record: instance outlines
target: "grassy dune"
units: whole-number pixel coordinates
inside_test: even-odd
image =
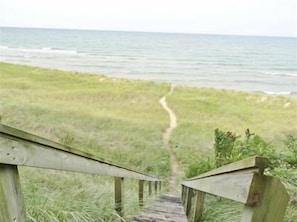
[[[86,75],[73,72],[68,72],[0,63],[0,96],[0,113],[3,123],[52,139],[99,156],[113,162],[154,175],[165,177],[170,173],[169,155],[163,147],[162,134],[168,123],[168,117],[158,102],[159,98],[166,94],[169,89],[169,85],[150,82],[108,78],[101,75]],[[113,210],[113,182],[110,178],[75,174],[55,171],[21,168],[21,176],[28,213],[34,221],[113,221],[115,217]],[[131,180],[126,186],[127,214],[135,212],[137,197],[137,185]]]
[[[94,75],[24,66],[0,63],[0,113],[3,123],[49,138],[88,152],[119,164],[158,176],[167,177],[170,173],[169,153],[163,148],[162,133],[168,125],[169,117],[157,101],[170,90],[170,84],[111,78],[101,75]],[[178,86],[168,98],[168,104],[176,114],[178,119],[178,126],[174,131],[170,140],[184,169],[192,162],[197,160],[212,148],[214,129],[230,130],[242,134],[246,128],[277,145],[282,150],[282,141],[287,134],[297,135],[297,100],[287,97],[276,97],[223,90],[191,88]],[[112,178],[45,170],[33,169],[22,167],[21,172],[21,177],[28,213],[32,221],[113,221],[116,217],[113,211],[113,199]],[[126,189],[126,209],[130,215],[137,210],[136,182],[127,180]],[[219,204],[215,209],[221,213]],[[211,213],[205,220],[210,221]]]

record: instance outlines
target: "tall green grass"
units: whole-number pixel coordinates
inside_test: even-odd
[[[169,84],[158,84],[154,82],[107,78],[106,76],[85,74],[0,63],[0,77],[1,81],[0,94],[0,113],[3,123],[19,128],[93,154],[105,159],[143,172],[162,177],[167,177],[170,173],[169,155],[163,146],[162,134],[168,123],[168,117],[157,101],[169,90]],[[113,180],[106,178],[55,171],[21,168],[21,179],[28,213],[32,221],[113,221],[117,217],[113,210]],[[125,187],[126,197],[126,215],[133,214],[137,208],[137,185],[130,181]]]
[[[0,114],[4,123],[14,126],[63,143],[126,166],[130,166],[142,171],[160,176],[165,176],[169,174],[168,153],[163,147],[162,132],[167,127],[168,117],[158,103],[159,98],[163,96],[169,89],[169,85],[150,82],[108,78],[104,76],[79,74],[79,73],[19,66],[1,63],[0,67],[1,71],[1,92]],[[149,157],[147,151],[151,152]]]
[[[26,208],[27,208],[27,215],[31,221],[46,222],[58,221],[56,222],[67,221],[84,222],[114,221],[121,217],[114,212],[114,193],[113,178],[109,177],[100,177],[96,175],[90,175],[77,173],[22,167],[20,173]],[[138,202],[138,181],[130,179],[124,179],[124,205],[125,217],[131,218],[139,211]],[[154,196],[149,196],[146,188],[144,199],[147,205],[154,199]],[[144,186],[147,188],[147,182]]]

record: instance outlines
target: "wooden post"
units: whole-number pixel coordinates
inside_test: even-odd
[[[183,201],[184,197],[184,185],[181,185],[181,201],[184,206],[184,199]]]
[[[202,215],[203,209],[204,200],[205,196],[205,193],[198,190],[196,190],[195,193],[196,196],[194,213],[193,218],[193,222],[198,222],[200,219]]]
[[[186,189],[186,186],[182,185],[182,194],[181,201],[182,199],[182,204],[185,205]]]
[[[142,207],[143,205],[143,201],[144,187],[144,180],[139,180],[139,206]]]
[[[162,183],[163,182],[159,181],[159,192],[161,192],[162,184]]]
[[[284,186],[278,178],[268,176],[264,176],[261,178],[264,184],[263,189],[260,193],[259,199],[260,197],[260,203],[252,206],[245,205],[242,216],[241,222],[259,222],[257,221],[266,222],[275,222],[282,221],[286,210],[289,199],[289,196]]]
[[[185,205],[186,215],[189,216],[192,206],[192,205],[193,189],[191,188],[187,188],[186,197],[186,202],[185,200],[186,207]]]
[[[123,202],[124,196],[124,178],[119,177],[115,177],[114,179],[115,185],[115,209],[119,216],[123,218],[124,216],[124,206]],[[124,221],[122,218],[121,221]]]
[[[154,182],[155,190],[155,194],[157,194],[158,188],[158,182],[156,181]]]
[[[148,181],[148,188],[149,196],[153,195],[152,194],[152,181]]]
[[[20,180],[19,179],[18,170],[16,165],[12,165],[0,164],[0,221],[7,222],[26,222],[26,215],[23,197],[21,190]]]

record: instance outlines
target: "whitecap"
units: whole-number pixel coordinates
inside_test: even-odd
[[[25,53],[42,54],[60,55],[79,55],[83,56],[85,54],[80,53],[76,50],[72,50],[53,48],[48,47],[38,48],[11,48],[3,46],[0,46],[0,49],[6,49],[9,51],[17,53]]]
[[[272,95],[291,95],[291,92],[289,91],[280,92],[270,91],[264,91],[265,94]]]

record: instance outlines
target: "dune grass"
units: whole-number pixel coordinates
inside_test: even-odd
[[[3,123],[19,128],[93,154],[116,163],[157,176],[166,177],[170,174],[170,164],[168,151],[163,147],[162,134],[169,121],[168,115],[157,101],[170,90],[170,84],[114,78],[110,78],[103,75],[95,75],[0,63],[0,113]],[[177,115],[178,126],[173,132],[170,142],[174,148],[184,170],[186,170],[189,164],[204,157],[204,152],[212,152],[214,140],[214,130],[217,128],[242,134],[246,128],[275,144],[282,150],[282,141],[286,135],[297,135],[297,101],[289,97],[277,97],[224,90],[205,89],[177,86],[167,100],[169,105]],[[28,214],[32,221],[114,221],[117,217],[113,210],[113,183],[112,178],[47,170],[33,169],[22,167],[20,173]],[[221,214],[225,218],[235,218],[238,206],[227,212],[224,208],[232,209],[232,205],[228,202],[218,203],[210,199],[211,207],[206,208],[205,221],[217,221],[213,219]],[[125,191],[127,215],[131,215],[137,211],[137,182],[128,180]],[[296,208],[290,208],[289,222]]]
[[[100,177],[96,175],[90,175],[77,173],[21,167],[20,171],[21,179],[27,213],[30,221],[47,222],[57,221],[94,222],[103,221],[101,222],[114,221],[119,217],[114,210],[114,195],[113,178],[109,177]],[[139,209],[138,204],[138,181],[130,179],[125,179],[124,206],[125,212],[125,216],[130,218],[137,213]],[[144,200],[147,205],[154,200],[155,196],[148,196],[148,192],[145,192]]]
[[[96,75],[85,75],[77,73],[12,65],[1,63],[1,104],[0,111],[2,118],[2,122],[63,143],[126,166],[132,166],[142,171],[160,176],[168,175],[169,170],[168,163],[168,154],[163,148],[162,133],[167,125],[168,117],[158,103],[158,99],[169,91],[169,85],[150,82],[108,78]],[[148,156],[143,150],[150,150],[152,155]]]
[[[158,102],[159,98],[166,94],[169,89],[169,84],[158,84],[151,82],[108,78],[102,75],[93,75],[77,73],[0,63],[1,94],[0,109],[1,121],[5,124],[31,132],[93,154],[110,161],[125,166],[156,176],[166,177],[170,174],[169,153],[163,148],[162,133],[167,126],[168,117]],[[21,177],[28,213],[33,221],[113,221],[116,217],[113,211],[113,180],[80,174],[74,175],[63,172],[21,168]],[[128,205],[126,215],[136,212],[128,209],[136,209],[137,193],[137,187],[126,185],[126,201]]]

